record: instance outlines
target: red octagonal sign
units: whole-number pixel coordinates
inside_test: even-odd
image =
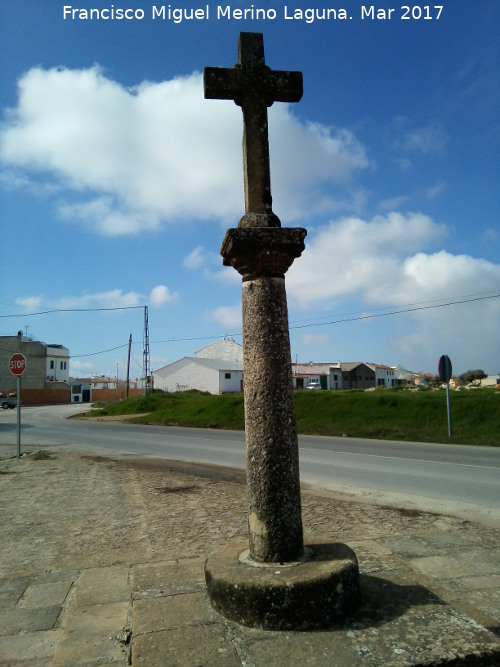
[[[10,357],[9,362],[9,368],[11,373],[16,376],[19,376],[23,374],[26,368],[26,359],[24,355],[20,353],[15,353]]]

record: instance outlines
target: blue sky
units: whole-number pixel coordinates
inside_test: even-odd
[[[239,31],[263,32],[268,66],[303,71],[305,93],[299,104],[275,104],[269,111],[273,208],[284,226],[307,227],[306,250],[286,275],[293,361],[364,361],[403,366],[415,371],[436,372],[438,357],[448,353],[458,374],[474,367],[492,374],[500,372],[500,195],[500,4],[491,0],[440,0],[442,7],[417,4],[413,19],[405,20],[399,3],[386,0],[375,7],[395,10],[387,20],[361,19],[361,1],[287,3],[268,0],[230,3],[231,10],[261,8],[276,17],[256,20],[217,18],[217,7],[228,3],[209,3],[209,17],[179,22],[152,18],[152,0],[76,0],[2,0],[0,7],[0,162],[1,270],[0,335],[14,334],[20,329],[47,343],[62,343],[71,350],[70,374],[125,374],[128,336],[133,336],[131,377],[142,374],[143,305],[149,309],[151,368],[159,368],[228,334],[241,343],[241,288],[238,273],[222,266],[219,250],[226,228],[235,226],[244,211],[241,144],[242,111],[231,102],[204,100],[200,74],[205,66],[231,66],[236,62]],[[64,19],[63,6],[81,9],[129,9],[145,18],[129,20]],[[346,9],[347,20],[290,20],[296,10],[328,8]],[[186,0],[170,7],[205,10],[207,5]]]

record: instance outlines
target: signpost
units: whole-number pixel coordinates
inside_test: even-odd
[[[438,372],[440,379],[446,383],[447,412],[448,416],[448,432],[450,439],[452,434],[451,429],[450,397],[449,390],[449,382],[451,378],[452,372],[452,366],[450,358],[446,355],[442,355],[439,360],[438,365]]]
[[[21,397],[20,399],[21,391],[21,375],[26,371],[26,359],[24,355],[20,353],[14,353],[9,360],[9,370],[16,378],[17,413],[17,458],[20,459],[21,445]]]

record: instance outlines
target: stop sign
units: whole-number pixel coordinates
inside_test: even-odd
[[[452,364],[450,358],[446,355],[442,355],[439,360],[438,365],[438,373],[441,380],[448,383],[451,378],[452,372]]]
[[[24,355],[20,353],[15,353],[10,357],[9,362],[9,368],[11,373],[16,376],[19,376],[23,374],[26,368],[26,359]]]

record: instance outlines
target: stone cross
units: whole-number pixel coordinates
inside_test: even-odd
[[[281,223],[272,211],[271,204],[267,109],[274,101],[298,101],[302,94],[302,76],[300,72],[271,71],[265,64],[262,34],[241,33],[239,39],[239,63],[232,69],[209,67],[204,70],[205,97],[231,99],[242,108],[244,120],[245,212],[237,227],[227,230],[221,249],[225,264],[233,266],[243,277],[242,298],[244,382],[250,556],[254,561],[267,562],[294,561],[302,556],[303,548],[298,447],[294,412],[288,318],[284,274],[304,248],[305,229],[281,228]]]
[[[242,276],[242,318],[245,424],[249,546],[232,544],[219,549],[206,559],[204,570],[211,605],[226,617],[245,625],[273,630],[283,630],[324,628],[343,617],[359,598],[359,571],[355,554],[346,545],[321,543],[304,546],[302,524],[298,443],[294,408],[285,273],[304,249],[305,228],[284,228],[272,210],[270,179],[267,110],[274,101],[297,102],[302,96],[302,76],[300,72],[271,71],[265,64],[262,34],[241,33],[239,39],[239,61],[232,69],[204,68],[205,97],[233,100],[242,108],[244,121],[243,151],[245,180],[245,213],[236,227],[227,230],[220,251],[225,265],[233,266]]]
[[[297,102],[301,99],[303,91],[301,72],[289,71],[273,71],[265,63],[263,36],[259,33],[240,33],[238,44],[239,62],[232,68],[207,67],[204,71],[204,84],[205,98],[232,100],[242,108],[244,123],[243,148],[245,199],[245,213],[262,213],[267,214],[272,212],[272,201],[270,181],[268,126],[267,110],[275,101],[286,102]]]

